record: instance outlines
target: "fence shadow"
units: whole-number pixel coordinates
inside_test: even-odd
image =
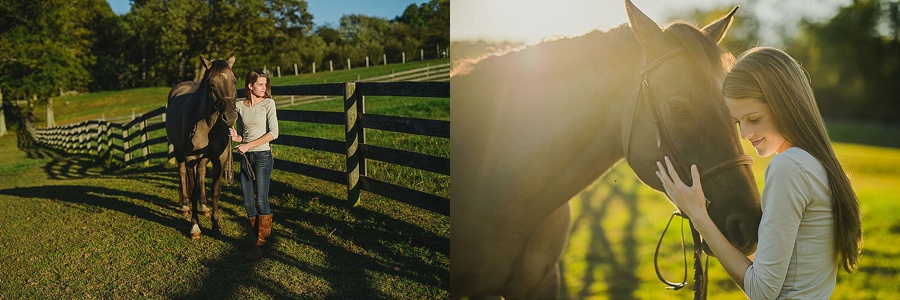
[[[378,273],[382,276],[397,277],[429,286],[439,286],[445,290],[449,288],[449,264],[441,265],[424,259],[409,251],[399,251],[389,246],[409,243],[408,249],[417,247],[449,255],[449,238],[437,236],[419,227],[370,209],[349,207],[346,200],[339,199],[313,191],[299,189],[283,182],[272,180],[271,195],[293,195],[289,205],[272,203],[273,218],[272,247],[267,261],[251,262],[243,260],[243,253],[249,247],[236,244],[233,252],[217,259],[204,262],[204,266],[209,269],[196,291],[184,294],[171,295],[172,298],[183,299],[232,298],[248,285],[273,298],[381,299],[392,297],[377,290],[379,282],[373,281],[372,273]],[[297,292],[296,286],[287,286],[281,281],[267,279],[260,274],[259,266],[272,264],[277,263],[301,273],[324,280],[331,289],[327,292],[312,290],[307,293]],[[250,232],[242,211],[235,217],[245,232]],[[312,258],[303,253],[299,253],[295,248],[310,249],[307,253],[319,253],[325,256]],[[299,210],[294,205],[308,207]],[[326,228],[327,234],[322,234],[321,228]]]
[[[588,244],[582,261],[576,262],[584,264],[579,282],[570,282],[566,280],[566,263],[560,263],[561,282],[560,297],[564,299],[582,299],[596,297],[594,285],[602,281],[606,286],[607,294],[601,297],[612,299],[635,299],[634,293],[639,288],[640,280],[636,273],[639,265],[636,232],[639,217],[637,188],[641,183],[621,182],[612,178],[627,178],[632,181],[633,175],[618,171],[609,174],[594,186],[582,192],[579,201],[573,201],[572,205],[578,205],[579,213],[571,222],[570,239],[575,234],[587,234]],[[612,228],[602,226],[603,220],[609,217],[624,218],[624,226]],[[610,210],[610,205],[618,201],[625,209]],[[580,290],[571,294],[569,286],[581,286]],[[611,241],[610,236],[622,236],[620,241]],[[603,273],[602,278],[597,278],[597,273]],[[566,251],[573,246],[570,242]],[[587,233],[581,233],[581,231],[586,229]]]

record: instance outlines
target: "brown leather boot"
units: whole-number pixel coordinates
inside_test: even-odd
[[[246,257],[247,260],[257,260],[265,256],[269,246],[267,240],[271,234],[272,216],[271,214],[269,215],[263,215],[259,216],[258,221],[259,230],[258,230],[256,243],[255,247],[251,249],[248,253]]]

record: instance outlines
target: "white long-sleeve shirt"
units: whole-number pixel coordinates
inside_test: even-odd
[[[819,161],[803,149],[794,147],[774,156],[767,167],[761,201],[762,217],[758,233],[759,238],[758,249],[752,264],[745,272],[744,291],[750,299],[828,299],[834,290],[838,269],[834,246],[834,220],[831,195],[826,171]]]

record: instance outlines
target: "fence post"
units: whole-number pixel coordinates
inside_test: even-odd
[[[387,59],[386,54],[387,53],[383,54],[383,65],[385,65],[386,67],[387,63]]]
[[[366,143],[366,133],[365,128],[362,123],[362,119],[365,113],[365,95],[357,92],[358,96],[357,112],[358,126],[358,141],[359,147],[363,147]],[[363,151],[360,149],[358,157],[359,157],[359,176],[367,176],[367,162]]]
[[[295,76],[299,75],[298,71],[298,67],[296,63],[294,65]]]
[[[110,157],[114,158],[115,156],[114,152],[112,150],[113,141],[111,137],[111,134],[110,123],[104,120],[104,129],[105,137],[107,145],[107,149],[109,153]]]
[[[316,64],[314,61],[312,64],[312,74],[315,74],[316,72]]]
[[[281,77],[281,73],[280,66],[278,66],[276,67],[277,71],[277,74],[279,78]]]
[[[366,56],[366,68],[370,67],[369,66],[369,56]]]
[[[47,123],[46,127],[49,128],[56,127],[54,116],[53,106],[53,102],[52,98],[48,98],[47,113]]]
[[[360,198],[360,188],[359,184],[360,168],[359,129],[361,125],[357,111],[357,106],[356,83],[348,81],[345,85],[344,103],[346,123],[345,121],[345,137],[347,153],[346,160],[347,184],[347,197],[348,203],[352,206],[356,206]]]
[[[141,137],[141,141],[144,146],[143,149],[143,154],[144,166],[149,166],[150,164],[149,159],[150,151],[149,146],[147,143],[149,139],[149,137],[147,131],[145,130],[146,126],[146,118],[144,118],[140,123],[140,131],[143,133]]]
[[[3,107],[3,98],[2,91],[0,91],[0,136],[6,135],[7,131],[5,117],[5,115]]]
[[[402,52],[402,62],[404,65],[406,60],[405,53],[406,52]]]
[[[424,49],[420,49],[420,60],[424,61]]]
[[[349,57],[347,60],[347,70],[351,70],[351,65]]]
[[[99,123],[97,123],[97,153],[98,157],[101,156],[102,150],[102,133],[103,125],[102,121]]]
[[[130,140],[129,138],[130,132],[129,128],[124,127],[122,128],[123,150],[123,158],[125,166],[127,166],[130,160]]]
[[[333,60],[329,60],[329,71],[333,71]]]

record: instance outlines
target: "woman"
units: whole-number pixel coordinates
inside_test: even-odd
[[[271,88],[266,74],[256,70],[252,70],[247,74],[245,82],[246,98],[235,105],[239,115],[237,125],[238,130],[230,129],[230,136],[233,141],[241,143],[234,148],[246,158],[241,161],[241,184],[243,192],[244,204],[252,230],[256,231],[256,244],[245,257],[249,260],[256,260],[265,256],[268,244],[267,240],[271,233],[272,215],[269,205],[268,195],[273,164],[273,158],[269,142],[278,137],[278,124],[275,103],[271,96]]]
[[[669,160],[665,157],[665,167],[659,161],[657,175],[663,183],[668,196],[679,209],[688,216],[730,276],[751,299],[828,299],[834,290],[839,265],[850,274],[856,267],[862,240],[859,203],[848,179],[835,155],[805,72],[795,60],[781,50],[770,48],[753,48],[744,53],[724,80],[723,92],[731,115],[740,126],[741,137],[750,141],[761,158],[775,154],[767,167],[761,201],[762,217],[758,232],[759,242],[754,259],[750,260],[730,244],[707,215],[705,198],[696,165],[690,167],[694,186],[686,186],[678,176]]]

